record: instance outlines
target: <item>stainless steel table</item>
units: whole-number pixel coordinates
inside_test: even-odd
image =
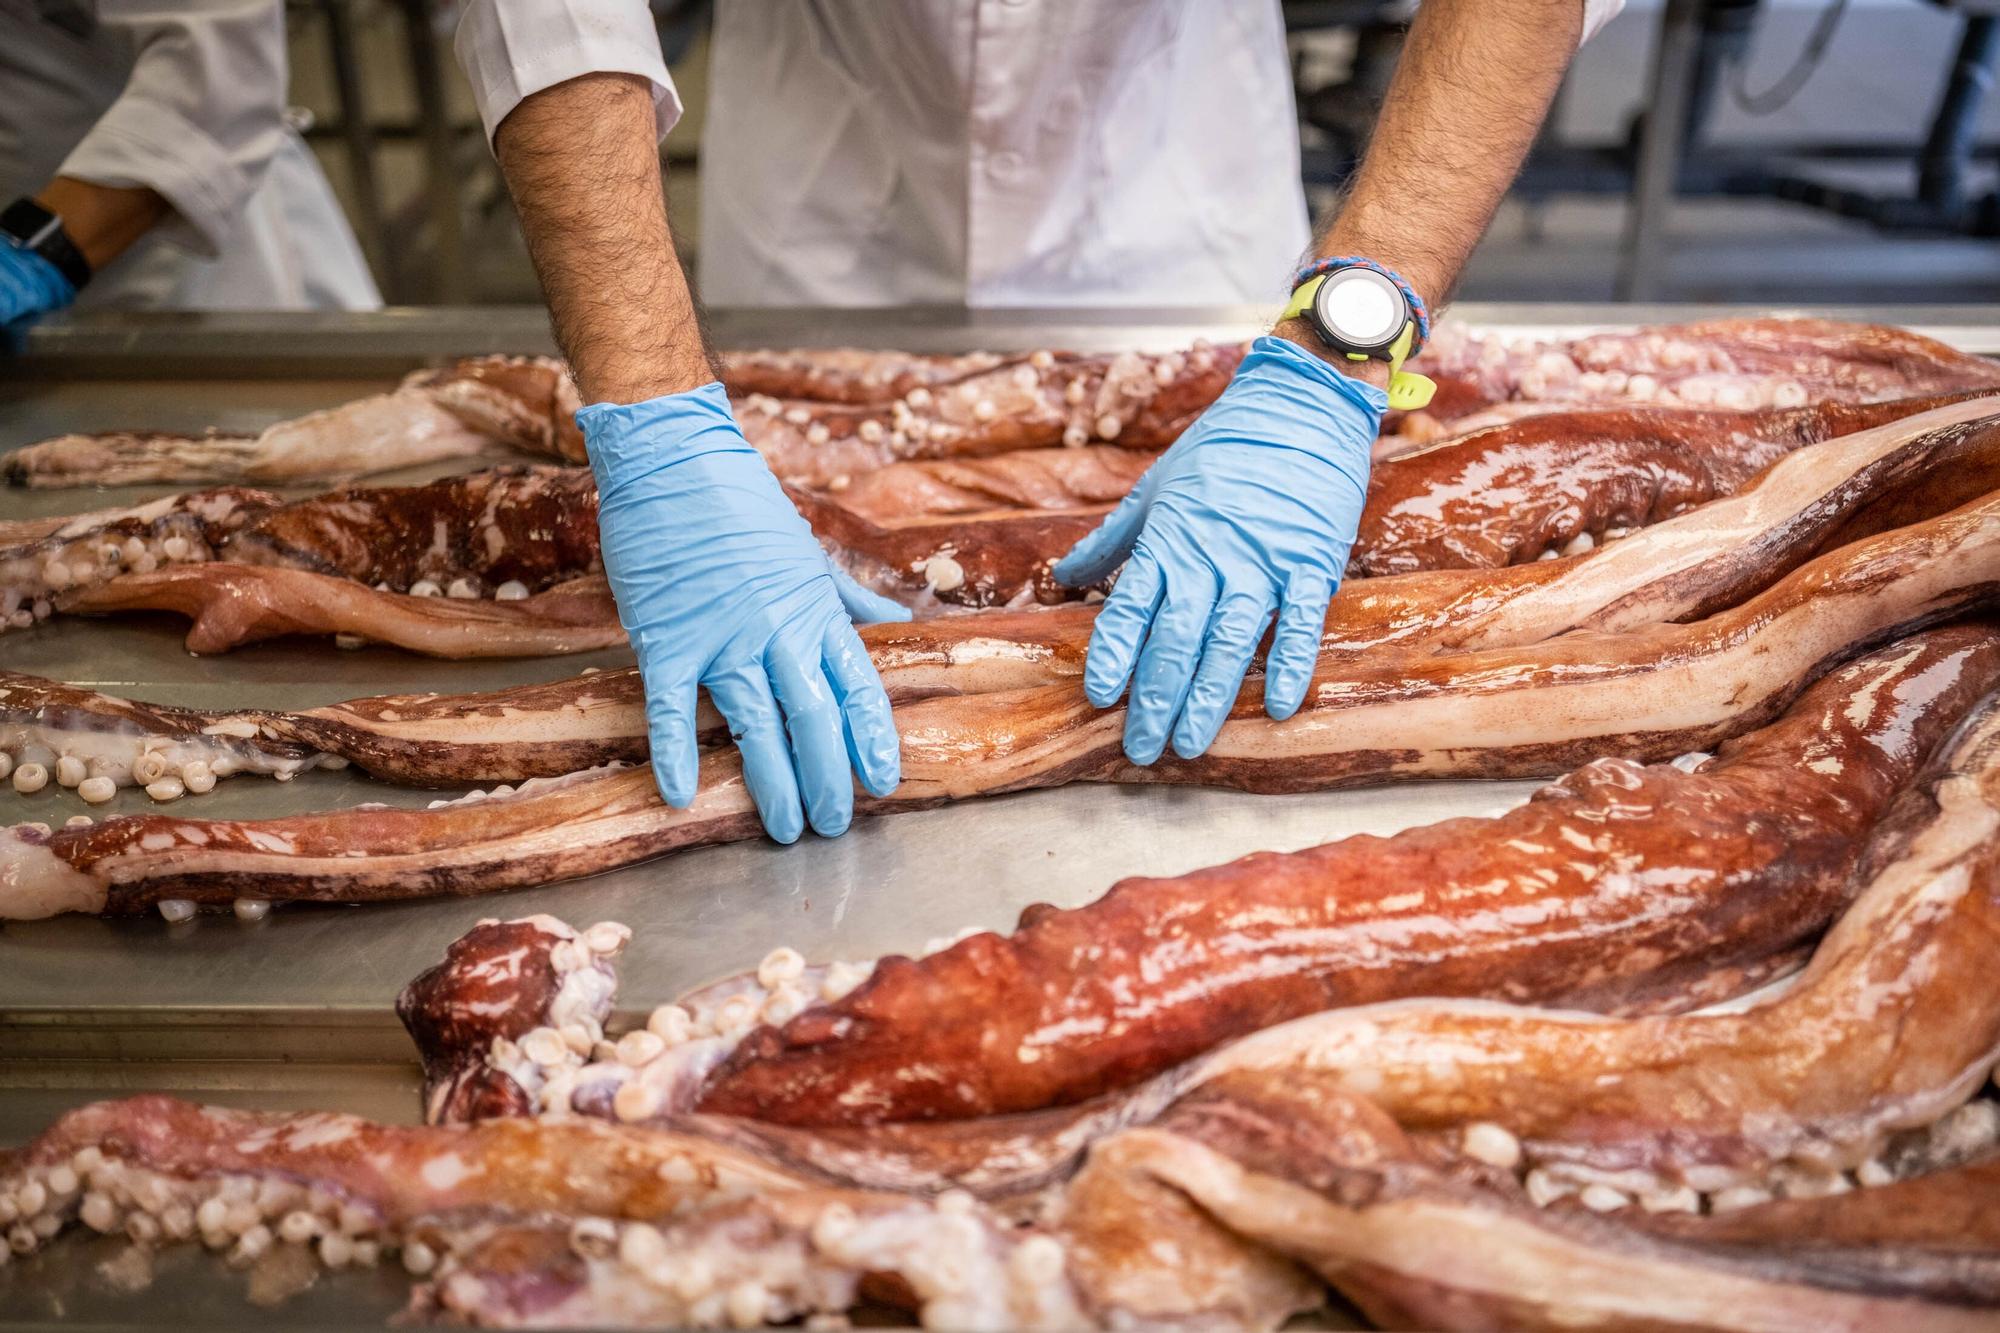
[[[1279,850],[1512,806],[1535,784],[1457,782],[1283,798],[1189,789],[1077,786],[862,822],[841,840],[709,847],[579,882],[485,897],[366,908],[280,909],[263,922],[65,919],[0,927],[0,1145],[23,1140],[68,1105],[140,1090],[163,1090],[236,1105],[345,1109],[393,1121],[416,1117],[415,1070],[390,1006],[397,989],[478,918],[550,912],[579,925],[612,918],[634,927],[621,1007],[639,1014],[702,981],[749,966],[779,943],[817,959],[912,951],[967,926],[1004,927],[1030,902],[1084,903],[1124,875],[1177,873],[1257,850]],[[380,388],[411,367],[475,351],[546,349],[540,312],[444,310],[333,317],[75,318],[34,329],[13,361],[0,360],[0,449],[58,432],[120,427],[248,429]],[[343,653],[324,643],[280,641],[209,659],[183,652],[178,621],[57,622],[0,637],[0,666],[185,705],[302,706],[387,690],[470,690],[558,677],[627,659],[622,652],[511,662],[438,663],[379,648]],[[402,1290],[381,1276],[342,1276],[268,1316],[239,1301],[240,1281],[184,1252],[161,1256],[161,1285],[147,1297],[124,1294],[95,1268],[116,1245],[69,1245],[0,1271],[0,1325],[57,1318],[186,1324],[378,1318]],[[862,343],[911,349],[1169,346],[1254,332],[1256,311],[1134,314],[731,313],[715,321],[723,345]],[[239,777],[179,806],[190,814],[267,815],[376,800],[421,804],[435,794],[385,787],[351,773],[310,773],[288,784]],[[1682,310],[1511,307],[1460,310],[1460,317],[1525,329],[1578,330],[1689,316]],[[0,518],[67,512],[160,492],[0,492]],[[1943,309],[1892,313],[1972,349],[2000,350],[1987,312]],[[0,786],[0,819],[58,821],[85,808],[72,793],[52,788],[26,798]],[[143,793],[124,791],[112,810],[152,808]]]

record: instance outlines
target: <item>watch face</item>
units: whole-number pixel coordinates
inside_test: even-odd
[[[1408,308],[1400,290],[1389,279],[1367,268],[1346,268],[1330,273],[1315,295],[1314,306],[1322,327],[1332,335],[1335,344],[1358,353],[1389,347],[1409,320]]]

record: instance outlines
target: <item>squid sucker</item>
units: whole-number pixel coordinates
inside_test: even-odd
[[[1207,755],[1192,761],[1169,756],[1148,769],[1129,764],[1120,749],[1123,708],[1093,709],[1075,684],[910,702],[897,709],[905,780],[887,799],[858,801],[860,810],[885,811],[1078,780],[1192,782],[1260,792],[1322,790],[1398,777],[1550,776],[1607,754],[1650,762],[1709,747],[1775,717],[1813,677],[1872,644],[1987,604],[2000,582],[2000,493],[1935,519],[1831,550],[1743,604],[1701,621],[1608,634],[1573,634],[1527,647],[1429,655],[1387,653],[1323,664],[1298,715],[1280,724],[1266,718],[1253,676]],[[688,846],[752,836],[757,821],[734,753],[709,753],[693,805],[680,811],[660,803],[648,769],[599,770],[533,781],[505,795],[478,794],[428,810],[365,808],[260,821],[207,821],[151,815],[121,817],[87,828],[12,827],[0,842],[0,918],[138,910],[164,900],[223,904],[235,898],[357,900],[482,891],[579,877]]]

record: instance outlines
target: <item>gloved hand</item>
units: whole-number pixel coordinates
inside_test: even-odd
[[[0,324],[10,323],[24,317],[65,307],[75,299],[76,290],[62,272],[42,256],[7,239],[0,239]]]
[[[1372,446],[1388,399],[1384,391],[1341,373],[1290,341],[1268,336],[1258,339],[1223,393],[1155,464],[1104,522],[1054,566],[1055,578],[1074,587],[1101,579],[1131,556],[1098,616],[1086,659],[1085,688],[1092,705],[1108,708],[1133,680],[1123,747],[1133,763],[1152,764],[1171,737],[1176,754],[1192,759],[1214,741],[1275,610],[1278,624],[1268,658],[1264,697],[1267,714],[1281,721],[1299,709],[1313,671],[1327,605],[1342,578],[1365,498]]]
[[[706,686],[741,749],[746,783],[769,834],[783,844],[797,840],[807,819],[824,836],[843,833],[853,817],[852,765],[868,792],[885,796],[900,782],[899,743],[886,694],[852,621],[909,619],[907,609],[863,589],[833,566],[763,460],[737,428],[723,386],[716,384],[634,405],[593,404],[576,413],[598,482],[602,555],[624,626],[636,651],[645,687],[652,762],[661,793],[672,806],[687,807],[697,791],[696,686]]]

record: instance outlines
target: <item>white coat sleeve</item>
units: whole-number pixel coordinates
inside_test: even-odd
[[[1587,42],[1624,8],[1625,0],[1584,0],[1584,21],[1579,40],[1579,46]]]
[[[644,77],[652,86],[658,136],[663,138],[681,116],[682,104],[664,62],[649,7],[641,0],[470,0],[458,24],[454,50],[468,79],[490,144],[498,124],[527,96],[588,73],[621,73]]]
[[[136,56],[123,91],[65,159],[58,174],[109,186],[151,188],[167,200],[175,214],[160,228],[171,240],[199,254],[214,258],[228,247],[249,201],[286,136],[284,116],[287,71],[281,0],[195,0],[150,4],[108,1],[97,7],[101,27],[126,31]]]

